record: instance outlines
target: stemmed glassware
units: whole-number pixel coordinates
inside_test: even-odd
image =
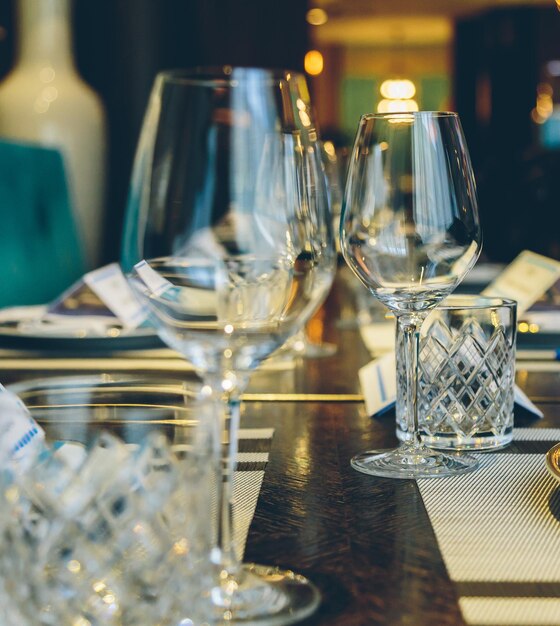
[[[216,399],[224,441],[219,452],[224,481],[219,486],[217,536],[213,557],[219,570],[211,596],[217,621],[238,624],[288,624],[309,615],[318,604],[318,593],[310,582],[292,572],[260,565],[240,565],[232,532],[232,482],[236,456],[240,397],[253,370],[270,354],[303,327],[327,295],[334,275],[335,257],[324,173],[304,76],[291,72],[225,67],[220,69],[162,73],[157,77],[147,111],[135,161],[124,236],[122,267],[163,340],[192,363]]]
[[[350,160],[340,226],[340,245],[346,262],[368,290],[394,313],[397,319],[397,341],[404,343],[405,375],[397,383],[397,401],[405,404],[410,439],[394,451],[380,450],[361,453],[352,459],[352,466],[361,472],[386,477],[414,478],[443,476],[473,470],[477,463],[472,457],[442,454],[423,445],[418,431],[417,370],[419,328],[428,312],[452,291],[476,262],[482,247],[474,177],[466,145],[457,114],[445,112],[417,112],[408,113],[369,114],[362,116]]]
[[[331,213],[333,224],[336,224],[334,234],[336,240],[337,230],[340,219],[341,196],[339,167],[334,147],[332,142],[321,142],[320,149],[325,174],[327,182]],[[287,344],[286,348],[298,357],[315,359],[334,356],[337,352],[338,348],[336,344],[323,341],[320,337],[318,341],[312,334],[311,327],[316,320],[311,320],[306,328],[299,331]]]

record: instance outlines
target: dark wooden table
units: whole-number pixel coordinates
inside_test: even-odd
[[[322,315],[322,338],[338,344],[338,353],[334,357],[298,361],[295,367],[280,371],[262,371],[255,374],[242,407],[245,426],[275,427],[270,457],[256,511],[249,533],[245,560],[289,568],[308,576],[321,590],[323,601],[315,615],[305,621],[306,625],[366,626],[372,624],[424,626],[459,626],[464,624],[457,602],[457,589],[448,576],[430,523],[415,481],[375,478],[355,472],[349,465],[350,458],[359,451],[396,446],[394,413],[374,420],[365,415],[356,371],[370,359],[356,328],[343,330],[337,325],[338,314],[347,296],[343,289],[333,293]],[[545,420],[536,420],[521,411],[516,415],[516,424],[540,428],[560,425],[559,372],[533,373],[520,370],[517,380],[545,413]],[[36,370],[28,367],[23,371],[3,369],[3,383],[45,375],[39,364]],[[50,374],[75,373],[70,365]]]
[[[246,403],[244,409],[247,423],[272,425],[275,429],[270,458],[246,549],[246,560],[293,568],[315,582],[323,594],[323,602],[316,615],[304,623],[352,626],[374,624],[427,626],[440,625],[458,626],[464,623],[458,608],[455,585],[448,577],[430,522],[415,481],[383,479],[360,474],[350,467],[350,458],[358,451],[396,446],[394,414],[373,420],[366,416],[361,403],[319,402]],[[537,421],[522,412],[515,420],[520,426],[550,427],[560,425],[560,404],[539,404],[547,417]],[[551,387],[558,381],[557,374],[548,376]]]

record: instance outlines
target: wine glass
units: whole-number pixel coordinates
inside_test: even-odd
[[[315,359],[335,356],[339,348],[336,344],[315,339],[312,335],[313,331],[312,327],[317,321],[319,327],[323,326],[317,315],[306,327],[298,332],[288,344],[287,348],[299,357]],[[320,148],[324,170],[328,186],[331,214],[333,222],[337,227],[340,220],[341,197],[339,168],[334,145],[330,141],[321,143]],[[336,236],[336,229],[333,234]],[[320,311],[319,314],[325,313]]]
[[[240,565],[232,531],[232,481],[236,455],[240,397],[253,370],[306,323],[327,295],[334,277],[335,255],[325,179],[304,76],[293,72],[225,67],[221,69],[165,72],[157,76],[147,111],[134,166],[123,244],[122,267],[164,342],[188,358],[216,398],[224,442],[219,455],[224,478],[218,493],[219,507],[216,544],[213,554],[219,573],[211,594],[217,621],[238,624],[288,624],[305,617],[317,607],[319,594],[310,582],[292,572],[259,565]]]
[[[457,114],[446,112],[416,112],[407,113],[368,114],[361,117],[350,161],[340,226],[341,249],[346,262],[371,293],[394,313],[397,319],[397,339],[404,347],[406,375],[397,381],[397,402],[404,403],[410,439],[394,451],[369,451],[352,458],[352,466],[361,472],[386,477],[414,478],[443,476],[470,471],[476,466],[476,460],[469,456],[447,455],[424,446],[418,431],[417,370],[419,328],[428,312],[455,288],[475,263],[481,250],[481,238],[474,177],[465,141]]]

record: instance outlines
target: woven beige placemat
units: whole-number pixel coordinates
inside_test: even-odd
[[[466,623],[480,626],[551,626],[560,624],[560,485],[546,470],[545,451],[560,439],[560,429],[515,429],[512,449],[501,452],[480,454],[481,467],[473,473],[443,479],[418,481],[419,488],[450,577],[457,585],[460,606]]]

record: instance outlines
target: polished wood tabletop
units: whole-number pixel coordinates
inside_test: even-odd
[[[293,569],[308,576],[321,590],[324,599],[316,615],[304,624],[314,624],[360,626],[368,624],[458,626],[464,624],[458,606],[456,585],[449,579],[426,511],[415,481],[378,478],[358,473],[350,467],[350,458],[359,451],[396,446],[394,413],[375,420],[367,417],[361,404],[346,402],[306,402],[270,403],[245,403],[244,414],[248,423],[272,425],[275,429],[269,463],[265,475],[260,498],[247,543],[246,560],[277,565]],[[546,418],[538,421],[519,410],[516,425],[542,428],[560,425],[560,404],[539,404]],[[557,375],[549,375],[549,384],[558,382]]]
[[[449,578],[416,482],[371,477],[352,470],[349,461],[355,453],[369,449],[388,448],[396,446],[394,412],[373,419],[366,415],[358,380],[358,369],[372,358],[362,343],[357,326],[339,324],[341,307],[347,306],[345,289],[335,289],[314,328],[319,339],[337,344],[337,354],[326,358],[298,359],[286,368],[265,368],[255,374],[241,407],[244,425],[275,428],[270,456],[246,547],[245,560],[292,569],[310,578],[322,592],[322,603],[316,614],[303,623],[309,625],[365,626],[371,624],[424,626],[459,626],[464,624],[458,605],[457,587]],[[518,382],[543,411],[546,418],[537,420],[520,409],[516,414],[516,425],[540,428],[560,425],[560,371],[540,372],[525,371],[522,366],[518,370]],[[4,382],[76,371],[71,368],[46,372],[37,364],[37,368],[4,370]]]

